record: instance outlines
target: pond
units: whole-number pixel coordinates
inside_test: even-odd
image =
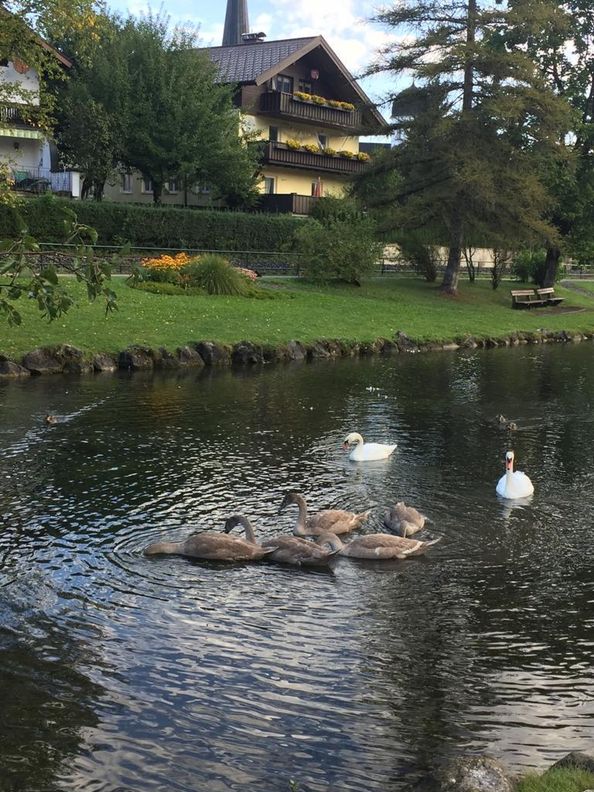
[[[463,353],[441,353],[272,367],[261,370],[39,379],[0,385],[0,679],[4,712],[0,727],[0,775],[9,788],[35,792],[187,790],[277,792],[297,783],[300,792],[334,790],[399,792],[460,751],[490,752],[517,770],[541,768],[568,751],[588,747],[594,738],[594,346],[588,343]],[[145,558],[142,548],[163,537],[179,539],[200,528],[219,529],[227,515],[241,511],[251,518],[261,539],[293,529],[295,508],[276,514],[287,489],[300,489],[313,510],[333,506],[374,511],[368,530],[379,530],[384,507],[402,498],[431,516],[430,535],[444,537],[423,558],[371,563],[341,558],[326,572],[263,564],[224,566],[171,557]],[[496,497],[495,484],[502,474],[508,434],[492,420],[500,412],[519,424],[512,438],[518,466],[531,476],[536,492],[531,504],[514,507]],[[396,453],[386,462],[352,464],[339,446],[352,429],[372,440],[398,442]],[[61,418],[55,427],[43,423],[48,412]]]

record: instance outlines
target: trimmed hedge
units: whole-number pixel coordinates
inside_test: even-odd
[[[164,207],[142,206],[103,202],[74,202],[47,196],[26,200],[18,210],[25,221],[31,234],[40,242],[64,242],[62,206],[76,210],[79,222],[94,227],[98,233],[98,244],[121,245],[128,241],[132,246],[163,248],[192,248],[205,250],[252,251],[283,251],[291,241],[294,233],[306,220],[290,216],[209,210],[198,210]],[[18,232],[13,209],[0,204],[0,239],[14,238]]]

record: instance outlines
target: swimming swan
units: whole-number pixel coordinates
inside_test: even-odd
[[[355,445],[348,458],[353,461],[369,461],[385,459],[393,453],[397,446],[396,444],[391,445],[375,443],[365,443],[362,436],[358,433],[354,432],[346,436],[343,445],[343,449],[348,449],[351,445]]]
[[[506,454],[506,473],[500,478],[496,488],[497,495],[509,499],[515,499],[529,497],[534,493],[534,488],[530,479],[525,473],[513,470],[514,460],[514,452],[510,450]]]
[[[408,506],[403,502],[398,502],[387,511],[385,512],[383,521],[385,526],[393,533],[399,536],[404,537],[412,535],[423,529],[424,525],[428,518],[414,507]]]
[[[330,532],[334,534],[346,534],[358,529],[368,518],[371,512],[367,511],[359,514],[342,510],[323,510],[308,517],[306,500],[299,493],[291,491],[286,493],[279,509],[279,515],[290,504],[297,504],[299,509],[298,519],[292,534],[296,536],[315,536],[322,533]]]
[[[280,535],[267,540],[262,543],[262,547],[270,547],[274,550],[267,556],[267,560],[275,562],[300,566],[325,566],[339,550],[329,550],[311,541],[296,536]],[[242,515],[233,515],[227,519],[224,528],[225,533],[230,532],[236,525],[242,525],[246,531],[253,530],[248,518]]]
[[[250,525],[246,530],[247,539],[211,531],[191,535],[186,540],[179,542],[159,542],[149,545],[144,551],[144,555],[149,556],[162,554],[177,555],[206,560],[236,562],[258,560],[274,552],[274,547],[264,547],[257,543]]]
[[[339,555],[349,557],[363,559],[403,559],[424,554],[429,547],[440,541],[441,537],[427,542],[381,533],[377,534],[369,534],[356,537],[346,544],[342,542],[340,538],[333,534],[327,533],[316,537],[316,542],[329,545],[333,549],[339,550]]]

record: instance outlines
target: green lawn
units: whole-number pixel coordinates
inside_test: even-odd
[[[566,769],[549,770],[542,775],[529,775],[522,779],[518,785],[516,792],[583,792],[585,790],[594,788],[594,774],[580,770]]]
[[[319,287],[289,278],[264,279],[263,283],[286,296],[282,299],[265,300],[217,296],[168,296],[151,294],[129,288],[121,278],[116,278],[114,288],[118,295],[119,312],[105,317],[102,303],[89,304],[80,285],[71,282],[79,302],[67,315],[50,324],[40,318],[34,304],[24,299],[18,304],[24,320],[20,327],[1,326],[0,353],[14,358],[40,345],[69,343],[86,351],[116,352],[132,344],[163,346],[171,350],[190,341],[209,340],[230,343],[245,340],[261,343],[281,344],[294,338],[306,342],[326,338],[365,341],[392,336],[400,329],[416,340],[443,341],[466,335],[500,337],[516,330],[594,330],[594,299],[585,294],[558,287],[558,292],[566,297],[564,309],[576,309],[565,313],[550,309],[512,310],[509,290],[513,283],[505,283],[494,293],[487,281],[462,284],[460,297],[454,299],[440,296],[437,286],[415,278],[390,276],[376,279],[360,288],[344,286]]]

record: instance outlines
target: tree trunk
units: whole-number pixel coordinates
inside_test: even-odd
[[[546,288],[554,286],[556,279],[561,253],[559,247],[551,243],[547,243],[545,265],[543,279],[540,285],[542,288]]]
[[[161,200],[163,189],[163,183],[158,183],[153,180],[153,201],[155,205],[161,205]]]
[[[450,244],[448,255],[448,260],[442,283],[440,287],[440,292],[446,294],[456,296],[458,292],[457,290],[462,251],[462,246],[459,236],[458,241]]]

